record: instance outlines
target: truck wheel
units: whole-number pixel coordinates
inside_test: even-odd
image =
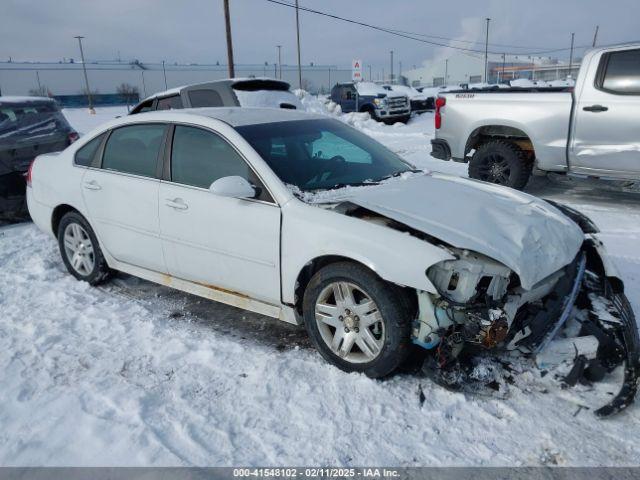
[[[397,287],[382,280],[365,267],[349,262],[341,262],[325,266],[313,276],[305,291],[303,302],[304,323],[312,342],[324,359],[346,372],[362,372],[373,378],[383,377],[393,372],[405,359],[410,351],[411,316],[406,304],[402,300],[404,293]]]
[[[524,152],[516,145],[507,141],[495,140],[486,143],[478,147],[470,161],[468,171],[469,177],[509,187],[520,190],[524,188],[528,181],[532,171],[532,164],[525,156]]]
[[[371,119],[376,120],[377,120],[375,110],[372,106],[368,105],[365,106],[360,109],[361,114],[363,112],[369,113]]]
[[[59,224],[57,234],[60,251],[64,263],[69,272],[78,280],[85,281],[92,285],[96,285],[103,282],[111,276],[112,272],[109,268],[103,255],[96,237],[91,227],[84,217],[76,212],[68,212],[62,218]]]

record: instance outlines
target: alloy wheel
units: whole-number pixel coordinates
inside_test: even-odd
[[[318,329],[323,340],[333,353],[344,360],[354,363],[365,363],[370,362],[377,358],[382,351],[385,340],[385,322],[376,304],[365,291],[353,283],[341,281],[329,284],[322,290],[316,302],[315,309],[315,318]]]
[[[85,229],[77,223],[71,223],[65,227],[63,238],[65,253],[70,264],[77,273],[83,276],[89,276],[94,269],[95,259],[94,248],[91,239]]]

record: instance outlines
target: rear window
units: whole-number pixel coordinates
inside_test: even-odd
[[[606,68],[602,82],[601,87],[605,90],[615,93],[626,94],[640,94],[640,49],[635,50],[628,50],[610,53],[605,58]]]
[[[274,80],[269,80],[256,79],[252,80],[248,80],[237,82],[233,84],[233,90],[248,91],[270,90],[277,91],[289,91],[290,86],[287,82]]]
[[[217,91],[209,89],[202,89],[200,90],[193,90],[188,93],[190,102],[192,107],[216,107],[223,106],[223,102],[221,97]]]
[[[35,139],[54,134],[67,134],[71,129],[68,123],[57,106],[54,102],[35,102],[0,102],[0,137],[5,141],[21,141],[27,139]]]

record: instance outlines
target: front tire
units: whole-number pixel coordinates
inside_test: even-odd
[[[468,171],[469,177],[500,185],[506,186],[520,190],[525,187],[530,177],[532,170],[532,164],[526,157],[524,152],[516,145],[507,141],[495,140],[486,143],[478,147],[470,161]]]
[[[364,267],[350,262],[340,262],[323,267],[311,279],[304,294],[303,305],[304,322],[312,342],[321,355],[329,362],[346,372],[362,372],[373,378],[379,378],[390,374],[404,361],[410,351],[411,317],[405,293],[398,287],[383,281],[372,272]]]
[[[67,269],[76,279],[87,282],[93,286],[103,282],[111,276],[111,272],[102,253],[97,239],[91,227],[84,217],[77,212],[68,212],[62,218],[59,224],[57,233],[59,246],[63,261]]]

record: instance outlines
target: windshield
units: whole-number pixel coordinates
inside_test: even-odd
[[[366,135],[338,121],[330,119],[316,119],[241,126],[235,128],[262,157],[284,183],[296,186],[303,191],[309,191],[329,189],[350,185],[354,186],[370,184],[412,170],[400,157]]]

